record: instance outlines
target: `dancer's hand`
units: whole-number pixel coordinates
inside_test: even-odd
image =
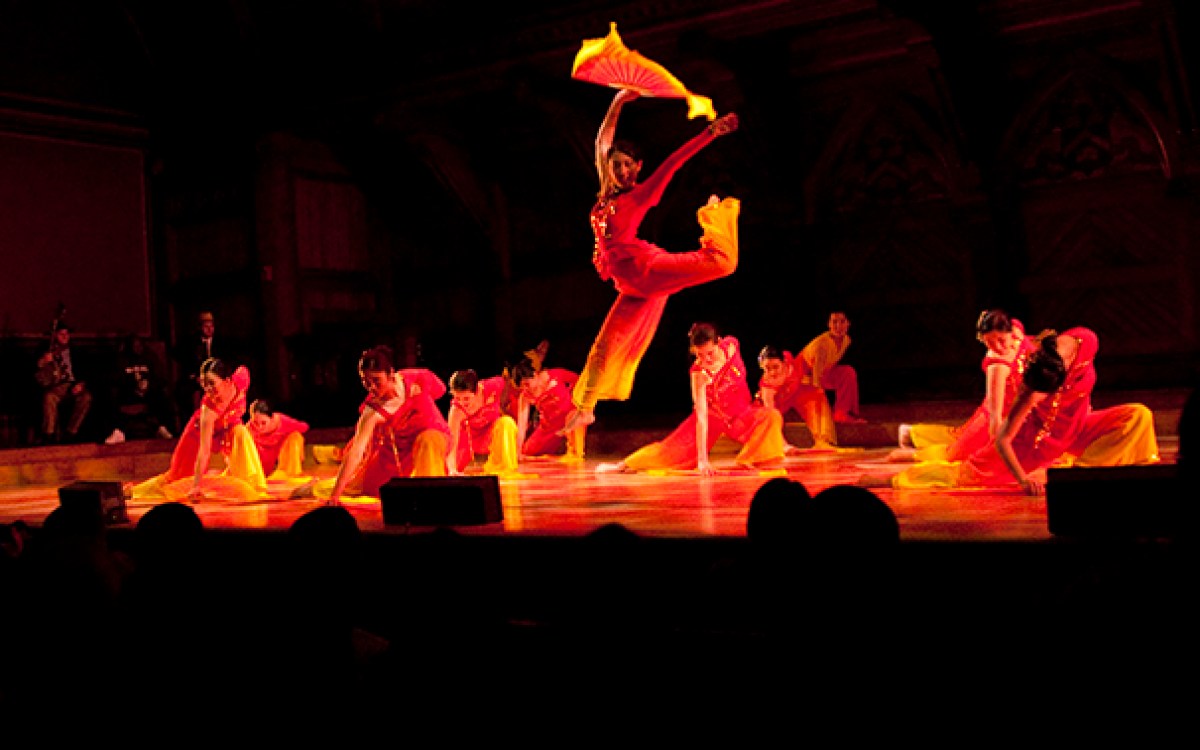
[[[1036,496],[1045,494],[1045,487],[1043,483],[1032,477],[1027,477],[1019,483],[1023,492],[1028,495]]]
[[[640,98],[640,94],[635,90],[627,88],[621,88],[615,96],[615,101],[622,104],[630,102]]]
[[[715,475],[716,471],[710,462],[706,459],[700,459],[697,464],[697,473],[701,476],[710,477]]]
[[[710,133],[715,137],[726,135],[737,130],[739,125],[739,120],[736,113],[727,113],[717,119],[709,125]]]
[[[202,489],[198,487],[193,487],[188,493],[186,498],[189,502],[196,503],[202,502],[206,499]]]

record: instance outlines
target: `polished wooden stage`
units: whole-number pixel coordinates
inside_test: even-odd
[[[734,444],[722,440],[713,451],[719,475],[705,478],[691,472],[620,474],[596,472],[600,464],[616,460],[634,447],[662,436],[669,427],[609,428],[601,421],[591,429],[587,461],[570,465],[554,459],[534,459],[522,465],[523,478],[501,480],[502,522],[456,527],[464,534],[476,536],[582,536],[608,523],[618,523],[640,535],[657,538],[732,538],[744,536],[749,504],[756,489],[774,475],[798,480],[813,494],[836,484],[865,485],[891,507],[899,520],[902,541],[1042,541],[1050,539],[1045,498],[993,490],[892,490],[888,479],[906,464],[889,462],[898,423],[930,415],[956,424],[974,405],[967,402],[943,402],[892,407],[867,407],[868,425],[842,425],[840,449],[831,452],[811,451],[787,458],[782,469],[754,472],[733,466]],[[99,445],[64,446],[0,451],[0,494],[0,522],[20,519],[37,526],[59,503],[58,488],[75,479],[137,482],[166,468],[172,441],[142,441],[111,446]],[[321,502],[313,499],[289,499],[295,484],[273,482],[267,499],[250,503],[205,502],[194,506],[208,529],[282,530]],[[1175,430],[1185,393],[1114,395],[1109,400],[1137,398],[1154,404],[1163,462],[1176,461],[1178,439]],[[385,524],[379,501],[348,504],[363,531],[371,533],[411,533],[412,527]],[[312,444],[341,442],[347,430],[324,430],[310,436],[307,469],[318,479],[336,473],[336,465],[315,462]],[[812,445],[803,424],[788,424],[786,428],[794,445]],[[127,510],[132,525],[150,506],[129,500]]]

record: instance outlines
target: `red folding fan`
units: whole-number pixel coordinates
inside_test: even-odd
[[[585,40],[576,56],[571,77],[581,80],[617,88],[631,89],[643,96],[686,99],[689,108],[688,117],[693,118],[703,115],[710,121],[717,117],[709,98],[693,94],[674,76],[664,67],[625,47],[616,29],[616,23],[612,21],[609,35],[605,38]]]

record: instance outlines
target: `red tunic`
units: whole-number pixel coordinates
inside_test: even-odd
[[[965,423],[954,431],[954,441],[947,447],[945,459],[951,461],[959,461],[964,460],[978,450],[985,448],[992,441],[988,428],[990,413],[986,399]],[[1026,336],[1022,340],[1015,358],[1010,362],[988,351],[981,363],[981,368],[985,374],[990,366],[998,364],[1010,367],[1005,383],[1000,417],[1001,421],[1006,416],[1022,386],[1024,373],[1030,355],[1036,349],[1035,344]],[[1019,322],[1013,321],[1019,326]]]
[[[695,410],[673,431],[662,440],[643,447],[626,457],[624,462],[628,468],[636,470],[664,468],[695,468],[701,449],[707,454],[723,434],[743,444],[743,449],[737,459],[739,464],[757,464],[783,460],[782,419],[778,410],[761,406],[752,399],[738,340],[730,335],[720,339],[718,345],[726,354],[726,363],[710,377],[705,392],[708,415],[707,446],[697,446],[696,423],[698,419]],[[694,364],[689,371],[694,372],[703,369]]]
[[[1077,338],[1079,348],[1062,386],[1036,404],[1013,438],[1012,448],[1021,466],[1027,473],[1049,466],[1072,447],[1083,430],[1091,410],[1091,397],[1096,381],[1094,359],[1098,350],[1098,340],[1094,332],[1087,328],[1077,327],[1066,330],[1063,334]],[[965,486],[996,486],[1016,483],[992,442],[975,452],[960,465],[958,484]]]
[[[476,411],[468,413],[463,409],[464,419],[458,444],[458,466],[465,466],[471,462],[475,455],[485,455],[489,453],[493,427],[497,419],[506,414],[504,401],[507,386],[506,379],[502,376],[496,376],[479,381],[482,404]]]
[[[593,207],[589,217],[595,241],[593,262],[602,280],[612,279],[617,292],[634,296],[647,297],[672,293],[690,284],[680,285],[674,282],[658,283],[647,276],[646,269],[652,257],[667,251],[637,236],[640,225],[649,209],[658,204],[667,185],[678,170],[685,162],[714,139],[707,128],[674,152],[645,180],[628,190],[601,198]]]
[[[239,366],[230,377],[236,389],[235,394],[223,408],[218,407],[215,401],[207,394],[203,397],[200,408],[196,409],[184,429],[173,453],[166,479],[170,481],[195,474],[195,464],[200,445],[200,416],[205,406],[215,415],[211,447],[212,452],[229,456],[232,448],[232,428],[241,424],[247,409],[247,392],[250,382],[250,375],[246,366]]]
[[[785,351],[782,355],[784,363],[789,369],[789,373],[781,384],[774,387],[775,392],[773,402],[774,407],[784,416],[792,409],[803,416],[805,402],[816,397],[826,398],[824,390],[804,381],[805,366],[802,360],[796,359],[792,353]]]
[[[296,433],[305,434],[310,426],[305,422],[281,413],[275,413],[279,420],[278,427],[272,430],[260,431],[252,420],[247,425],[257,447],[265,473],[271,473],[277,465],[281,447],[285,439],[290,435]]]
[[[548,368],[544,371],[549,377],[549,385],[546,390],[533,404],[538,414],[538,424],[532,434],[526,439],[522,452],[528,456],[556,454],[565,451],[566,442],[564,437],[557,434],[565,425],[568,416],[573,409],[572,393],[579,376],[572,371],[561,368]]]
[[[385,405],[369,397],[360,405],[360,412],[369,406],[385,420],[372,433],[364,460],[362,472],[362,494],[378,496],[380,486],[395,477],[411,475],[413,468],[413,445],[419,435],[426,430],[440,431],[449,441],[449,426],[434,401],[446,393],[446,385],[432,372],[422,368],[400,369],[406,399],[392,412]]]

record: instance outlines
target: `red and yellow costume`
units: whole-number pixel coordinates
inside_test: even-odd
[[[590,411],[600,399],[626,400],[629,396],[638,365],[654,336],[669,294],[730,275],[736,269],[738,258],[737,221],[741,202],[731,197],[698,209],[697,216],[703,231],[699,249],[688,252],[669,252],[637,236],[638,229],[648,210],[657,204],[671,178],[685,162],[713,140],[713,134],[707,128],[671,154],[649,178],[629,189],[603,195],[591,210],[590,221],[594,237],[593,262],[601,279],[612,280],[618,294],[593,344],[572,396],[576,407]]]
[[[918,461],[940,460],[947,461],[960,461],[986,446],[992,439],[989,430],[990,411],[987,397],[963,424],[957,427],[934,424],[914,424],[911,429],[910,438],[917,451],[915,457]],[[986,375],[990,367],[1001,364],[1009,369],[1005,380],[1001,412],[997,421],[1003,421],[1022,387],[1023,377],[1029,357],[1035,349],[1035,344],[1024,335],[1024,329],[1019,321],[1013,321],[1014,329],[1020,332],[1021,337],[1016,354],[1011,361],[988,350],[981,363],[981,368]]]
[[[705,388],[709,427],[708,443],[703,449],[709,452],[721,436],[726,435],[743,445],[735,461],[743,467],[778,465],[784,458],[783,421],[778,409],[764,407],[753,400],[749,388],[746,369],[737,339],[727,335],[719,340],[718,345],[726,354],[726,362],[715,372],[708,373],[710,381]],[[699,455],[697,443],[696,414],[694,409],[692,414],[664,439],[643,447],[626,457],[623,462],[627,469],[635,470],[696,468]],[[702,368],[693,364],[691,371],[696,372]]]
[[[436,374],[422,367],[398,370],[399,387],[403,389],[404,399],[397,405],[392,401],[382,403],[368,396],[358,410],[373,409],[384,421],[373,429],[353,493],[379,497],[379,487],[394,477],[427,476],[444,476],[446,472],[445,458],[449,441],[449,428],[435,401],[446,393],[446,386]]]
[[[567,439],[557,433],[565,427],[568,416],[574,408],[572,401],[572,393],[580,376],[573,372],[562,368],[549,368],[543,371],[549,378],[548,386],[541,395],[532,401],[531,406],[538,412],[538,422],[533,432],[525,440],[522,447],[522,454],[527,456],[554,455],[564,454],[567,447]]]
[[[183,501],[192,488],[201,437],[200,421],[202,412],[207,408],[214,416],[211,453],[223,455],[226,468],[218,475],[206,475],[201,478],[201,491],[223,499],[241,500],[259,498],[267,492],[266,480],[258,450],[250,433],[243,421],[247,406],[246,394],[250,383],[250,374],[246,367],[240,366],[230,377],[235,389],[234,396],[222,404],[206,394],[186,425],[174,450],[168,471],[134,486],[132,495],[136,499]]]
[[[305,422],[281,413],[275,413],[270,419],[268,428],[260,429],[254,421],[247,422],[247,426],[256,444],[264,471],[269,472],[269,479],[295,479],[304,478],[304,435],[310,426]]]
[[[1098,350],[1098,339],[1091,329],[1077,327],[1065,331],[1063,335],[1075,337],[1077,352],[1061,387],[1035,404],[1013,438],[1012,447],[1021,468],[1028,474],[1051,466],[1074,463],[1080,465],[1119,465],[1153,463],[1159,460],[1152,413],[1143,404],[1125,404],[1098,411],[1091,410],[1091,397],[1096,381],[1095,357]],[[958,487],[1007,487],[1017,485],[1017,481],[1005,464],[994,442],[989,442],[962,461],[929,461],[907,468],[892,479],[896,488]]]
[[[856,370],[848,365],[839,363],[852,340],[848,334],[839,339],[830,332],[826,332],[811,340],[803,349],[798,359],[804,366],[803,383],[835,392],[833,409],[835,421],[859,415],[859,390]]]
[[[472,413],[455,404],[451,406],[452,413],[457,409],[463,417],[456,443],[456,464],[461,472],[479,455],[487,456],[483,469],[484,474],[506,475],[516,471],[518,463],[517,442],[517,423],[512,415],[517,410],[508,404],[507,399],[515,392],[504,376],[496,376],[479,381],[478,386],[482,402],[480,407]]]
[[[758,400],[765,403],[768,396],[771,404],[784,417],[793,410],[800,416],[808,427],[815,443],[837,445],[836,430],[829,402],[824,389],[805,382],[806,367],[791,352],[783,351],[782,356],[787,374],[781,383],[772,386],[760,380]]]

